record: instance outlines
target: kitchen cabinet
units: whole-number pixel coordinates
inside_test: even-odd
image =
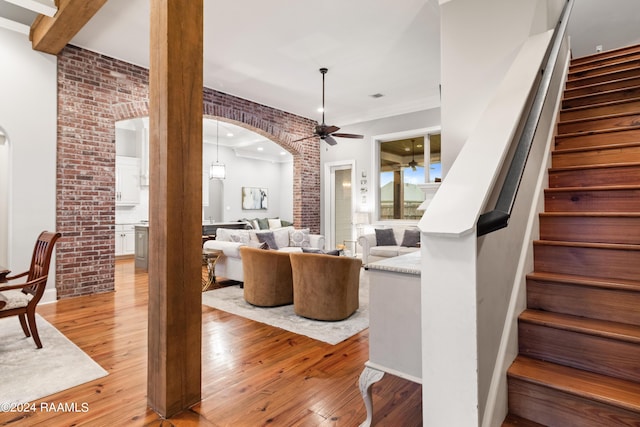
[[[126,256],[133,255],[135,251],[135,228],[133,224],[118,224],[115,228],[115,256]]]
[[[144,226],[137,225],[139,226],[135,226],[135,268],[140,268],[146,270],[148,269],[148,226],[144,225]]]
[[[120,156],[116,156],[116,206],[132,206],[140,203],[140,159],[132,157]]]

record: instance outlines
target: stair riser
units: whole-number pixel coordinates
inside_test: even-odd
[[[527,279],[527,304],[528,308],[597,319],[609,321],[640,325],[640,292],[578,285]],[[576,305],[576,301],[581,302]]]
[[[636,77],[640,75],[640,68],[631,68],[629,69],[621,70],[614,73],[600,75],[577,79],[567,80],[565,88],[569,90],[593,85],[614,80],[618,80]]]
[[[575,368],[632,381],[640,381],[640,364],[636,361],[640,360],[640,346],[633,343],[596,336],[588,334],[558,329],[541,325],[528,323],[521,320],[519,324],[519,351],[521,355],[539,359]]]
[[[558,134],[560,135],[570,133],[593,131],[609,129],[622,128],[640,125],[640,114],[633,114],[617,117],[609,117],[596,119],[582,120],[572,122],[558,123]]]
[[[640,212],[640,190],[602,190],[598,191],[594,190],[570,191],[556,191],[548,188],[545,192],[545,211],[551,212]]]
[[[584,151],[564,152],[557,150],[552,153],[552,164],[554,168],[574,166],[580,166],[606,164],[615,164],[635,162],[640,162],[640,145],[633,146],[605,148],[601,149]]]
[[[640,217],[610,217],[588,216],[541,216],[539,220],[540,226],[540,239],[554,241],[627,244],[640,244]]]
[[[619,101],[631,98],[636,98],[640,96],[640,87],[636,87],[618,90],[611,92],[602,93],[576,98],[570,98],[562,100],[562,108],[565,109],[609,102]]]
[[[580,87],[566,90],[564,94],[564,98],[570,98],[604,92],[619,89],[627,88],[635,86],[640,86],[640,76],[628,78],[598,83],[593,85]]]
[[[562,427],[569,426],[592,427],[614,426],[621,427],[638,427],[640,420],[640,414],[556,390],[510,377],[508,381],[508,399],[510,412],[544,425]]]
[[[555,140],[555,145],[556,149],[584,148],[596,146],[602,146],[614,144],[640,142],[640,129],[635,129],[631,130],[627,130],[595,134],[568,136],[557,136]]]
[[[560,121],[564,122],[572,120],[592,118],[623,113],[632,113],[636,112],[640,113],[640,100],[637,101],[616,103],[590,107],[584,107],[576,109],[564,110],[560,112]]]
[[[549,172],[549,188],[572,187],[580,187],[612,185],[640,185],[640,165],[635,166],[626,166],[599,168],[571,170],[558,170]]]
[[[534,267],[536,272],[543,272],[574,275],[608,279],[637,280],[640,275],[640,251],[634,250],[565,246],[534,244]]]
[[[578,78],[601,75],[632,68],[636,68],[640,66],[640,59],[637,58],[626,61],[624,60],[594,68],[592,67],[582,70],[569,73],[568,79],[571,80]]]

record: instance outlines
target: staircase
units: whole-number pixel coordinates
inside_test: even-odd
[[[545,212],[540,215],[540,240],[534,242],[534,270],[527,278],[527,308],[519,318],[519,354],[508,371],[509,413],[502,426],[640,426],[640,45],[572,60],[564,95],[549,177],[549,188],[545,193]]]

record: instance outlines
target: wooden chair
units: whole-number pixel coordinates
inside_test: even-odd
[[[6,277],[8,281],[27,276],[25,283],[6,286],[0,285],[0,299],[5,300],[5,305],[0,311],[0,318],[19,315],[19,320],[26,337],[32,336],[38,349],[43,347],[38,334],[35,318],[36,306],[42,297],[46,286],[51,257],[56,241],[61,237],[61,233],[43,231],[39,236],[35,245],[29,271]]]

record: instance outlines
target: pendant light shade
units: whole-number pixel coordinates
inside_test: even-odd
[[[219,161],[219,143],[218,139],[219,135],[219,121],[216,121],[216,162],[212,162],[210,166],[209,175],[209,179],[225,179],[226,173],[226,168],[224,164]]]

